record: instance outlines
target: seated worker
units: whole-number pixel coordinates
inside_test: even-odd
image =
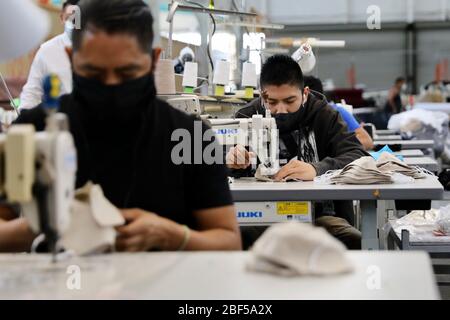
[[[76,186],[81,187],[90,181],[100,185],[106,197],[117,207],[121,209],[127,224],[119,228],[116,246],[119,251],[176,250],[241,250],[241,240],[227,178],[227,167],[221,164],[207,165],[204,160],[199,164],[175,164],[172,158],[172,149],[180,143],[171,139],[174,130],[181,129],[189,132],[194,138],[194,126],[199,125],[199,129],[204,131],[208,129],[205,124],[157,99],[154,78],[154,73],[161,49],[152,47],[153,35],[153,20],[149,7],[141,0],[81,0],[79,4],[82,16],[80,29],[74,30],[71,57],[73,69],[73,93],[61,97],[59,110],[67,115],[77,151],[78,165]],[[16,123],[33,123],[38,130],[44,130],[46,113],[42,105],[30,110],[24,110]]]
[[[53,73],[58,75],[62,83],[62,91],[64,94],[72,92],[72,74],[70,61],[65,48],[72,46],[71,37],[74,26],[71,18],[75,11],[75,7],[80,0],[68,0],[63,3],[60,19],[61,23],[64,24],[65,32],[53,38],[41,45],[35,56],[29,72],[28,79],[22,91],[20,98],[20,109],[27,109],[33,108],[42,102],[43,92],[42,84],[44,79],[48,74]]]
[[[338,112],[332,109],[326,102],[311,95],[308,88],[304,86],[304,81],[302,71],[297,63],[289,56],[281,55],[274,55],[263,65],[260,77],[260,84],[263,98],[258,98],[238,112],[237,117],[250,117],[255,114],[264,114],[267,107],[276,120],[280,136],[280,159],[291,160],[273,177],[278,181],[287,178],[309,181],[329,170],[340,169],[351,162],[367,154],[358,141],[354,133],[349,133]],[[344,243],[348,248],[355,249],[361,248],[361,235],[359,231],[351,226],[354,220],[352,201],[325,201],[315,203],[315,224],[324,227],[333,235]],[[230,149],[227,155],[227,165],[232,169],[232,174],[240,176],[252,174],[249,160],[252,155],[241,146]],[[253,229],[243,233],[244,247],[249,247],[262,230]]]
[[[395,81],[394,85],[390,89],[388,94],[388,98],[384,110],[386,115],[387,121],[393,114],[397,114],[404,111],[404,107],[402,103],[401,95],[402,91],[405,91],[407,86],[405,78],[399,76]]]
[[[369,134],[356,119],[351,113],[341,106],[337,105],[333,103],[329,103],[334,109],[338,111],[344,121],[347,125],[349,132],[354,132],[357,138],[367,151],[374,149],[373,141]],[[308,87],[317,98],[321,99],[321,95],[325,98],[323,95],[323,88],[322,83],[319,79],[312,76],[304,76],[305,87]]]

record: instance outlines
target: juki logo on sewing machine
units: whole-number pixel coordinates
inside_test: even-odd
[[[237,213],[237,218],[262,218],[263,216],[263,212],[261,211],[241,211]]]
[[[214,131],[216,132],[215,133],[219,135],[225,135],[238,134],[238,129],[218,129]]]

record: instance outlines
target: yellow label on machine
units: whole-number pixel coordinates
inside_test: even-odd
[[[280,215],[308,215],[309,213],[309,202],[277,202],[277,214]]]

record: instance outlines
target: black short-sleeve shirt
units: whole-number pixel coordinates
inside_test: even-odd
[[[233,203],[227,179],[227,169],[223,163],[206,164],[203,160],[194,162],[194,143],[200,143],[201,150],[205,149],[210,142],[203,142],[202,135],[209,128],[200,120],[179,111],[158,99],[154,100],[139,121],[127,125],[120,122],[110,123],[86,118],[71,95],[61,97],[60,112],[67,113],[70,129],[76,145],[78,162],[77,179],[77,187],[82,187],[88,180],[100,184],[107,198],[118,208],[140,208],[194,228],[197,226],[192,211],[203,209],[227,206]],[[174,139],[172,135],[177,128],[189,134],[191,142],[191,162],[176,164],[172,158],[173,148],[180,143],[181,139]],[[42,106],[29,110],[24,110],[15,123],[33,123],[38,131],[44,130],[46,113]],[[201,134],[194,134],[200,128]]]

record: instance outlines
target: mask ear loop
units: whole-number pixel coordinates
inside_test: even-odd
[[[310,88],[308,89],[312,92],[314,96],[319,95],[322,99],[323,100],[328,104],[329,104],[329,103],[326,96],[322,93],[317,91]]]

